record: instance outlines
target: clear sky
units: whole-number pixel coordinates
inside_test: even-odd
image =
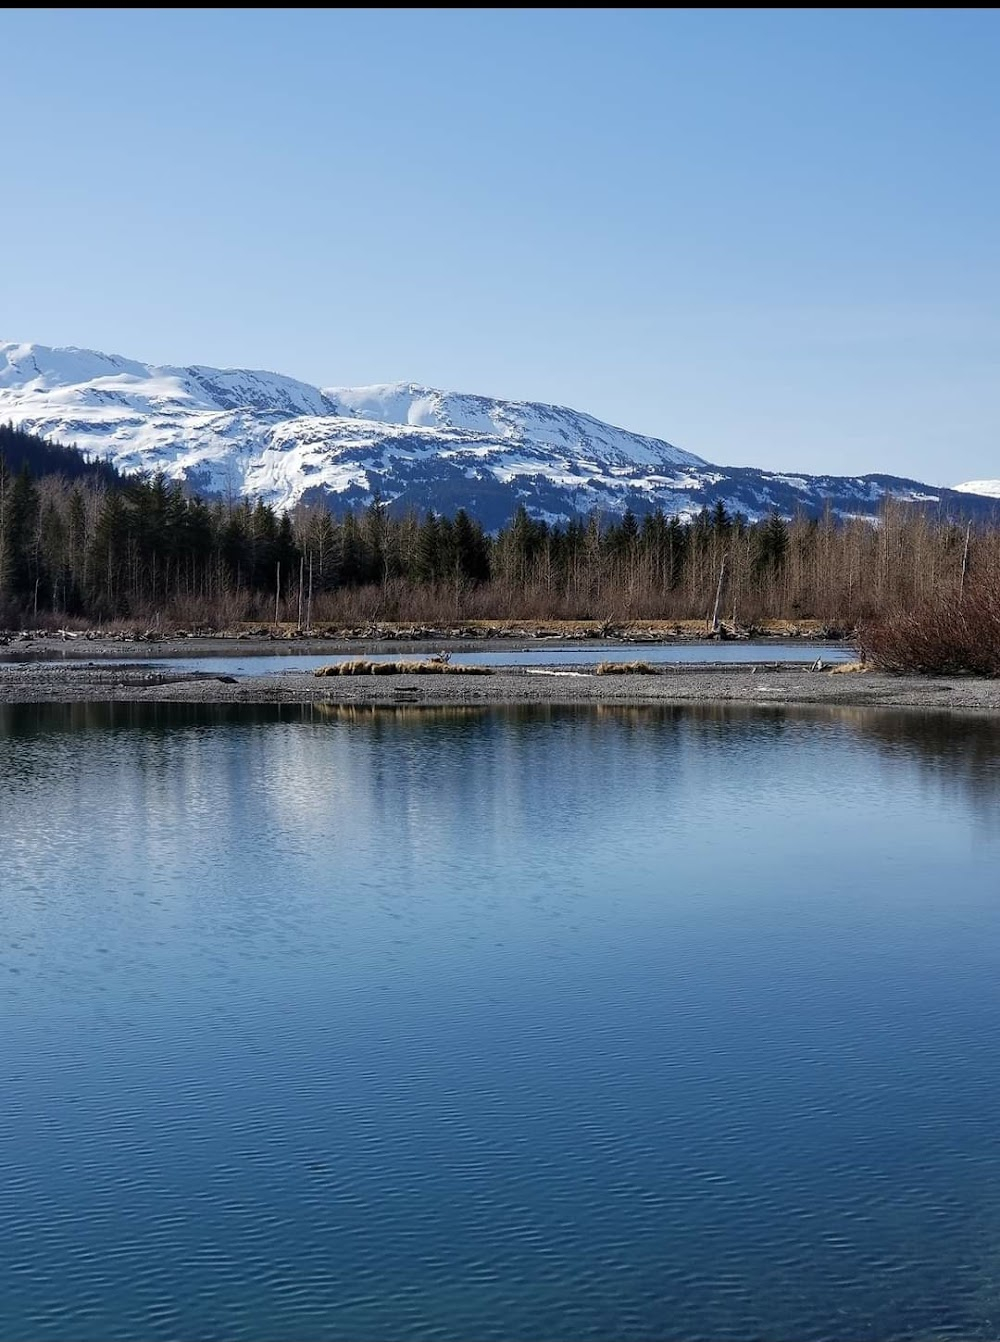
[[[328,387],[408,379],[454,390],[564,403],[723,463],[846,473],[882,470],[939,483],[1000,476],[1000,13],[969,10],[163,11],[6,11],[0,14],[3,122],[0,186],[5,246],[0,278],[0,338],[92,347],[152,362],[264,367]]]

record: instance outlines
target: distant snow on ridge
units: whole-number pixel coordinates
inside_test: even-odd
[[[984,481],[974,481],[958,484],[952,487],[957,492],[973,494],[993,498],[1000,498],[1000,480],[986,480]]]
[[[656,509],[686,517],[720,503],[751,518],[831,508],[843,516],[872,514],[887,491],[896,497],[975,510],[991,506],[968,484],[961,495],[889,476],[839,478],[716,466],[665,441],[631,433],[566,407],[456,393],[403,382],[355,388],[319,388],[279,374],[259,370],[156,366],[92,350],[0,343],[0,419],[110,461],[123,471],[162,472],[204,494],[225,498],[256,497],[284,510],[305,499],[341,507],[366,506],[376,494],[395,506],[451,512],[462,506],[495,529],[522,504],[536,517],[564,521],[596,511],[607,514]]]
[[[573,450],[587,442],[623,464],[640,465],[684,464],[705,465],[703,460],[670,444],[615,428],[572,409],[535,403],[503,401],[480,396],[444,392],[414,384],[395,383],[361,388],[332,388],[325,391],[344,414],[381,423],[440,429],[462,429],[512,443],[530,439],[533,443],[559,451]]]
[[[0,343],[0,400],[12,399],[43,404],[91,406],[122,404],[141,411],[204,410],[220,411],[251,408],[281,412],[286,415],[336,413],[335,407],[317,388],[281,375],[248,370],[222,370],[198,366],[181,367],[157,367],[95,351],[73,348],[52,348],[40,345]]]

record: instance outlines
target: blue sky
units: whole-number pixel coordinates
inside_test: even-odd
[[[564,403],[724,463],[845,473],[881,470],[941,483],[1000,476],[1000,12],[927,10],[691,11],[7,11],[0,14],[5,120],[0,188],[7,254],[0,276],[0,338],[92,347],[152,362],[264,367],[326,386],[409,379],[455,390]]]

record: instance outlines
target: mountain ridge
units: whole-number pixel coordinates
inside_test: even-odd
[[[954,485],[952,489],[957,492],[976,495],[982,497],[1000,499],[1000,479],[996,480],[988,480],[970,481]]]
[[[886,493],[910,502],[973,516],[996,513],[997,500],[886,475],[839,477],[715,465],[668,442],[612,426],[568,407],[446,391],[409,382],[322,388],[266,370],[152,365],[95,350],[0,342],[0,422],[79,447],[88,457],[110,461],[119,471],[159,471],[210,497],[256,497],[285,510],[304,500],[336,507],[363,506],[377,495],[394,506],[451,511],[463,506],[491,529],[503,524],[519,506],[553,523],[594,512],[619,514],[629,507],[639,515],[657,508],[684,518],[718,502],[753,519],[772,513],[821,512],[828,506],[838,515],[873,515]]]

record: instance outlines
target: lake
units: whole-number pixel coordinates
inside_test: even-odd
[[[0,1339],[93,1339],[602,1340],[995,1339],[1000,1331],[1000,721],[909,712],[719,708],[448,709],[100,704],[0,707],[0,1095]]]

